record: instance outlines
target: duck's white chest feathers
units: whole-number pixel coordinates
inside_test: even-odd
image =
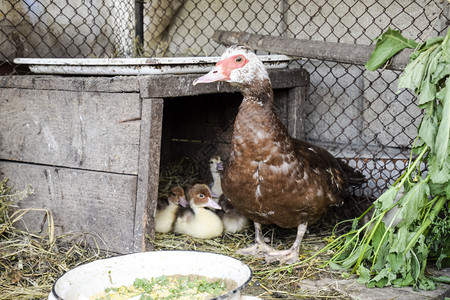
[[[216,173],[217,174],[213,174],[213,183],[211,187],[211,190],[214,201],[218,202],[219,197],[223,194],[223,191],[221,185],[221,179],[220,174]]]
[[[202,238],[206,239],[216,237],[222,235],[223,231],[223,224],[220,218],[214,213],[204,208],[197,208],[194,210],[194,214],[186,214],[178,217],[175,223],[174,230],[176,233],[189,235],[198,238]]]
[[[250,225],[250,222],[248,218],[240,214],[236,214],[234,215],[230,214],[226,214],[223,216],[223,220],[224,228],[226,232],[235,233],[243,231],[244,229]]]

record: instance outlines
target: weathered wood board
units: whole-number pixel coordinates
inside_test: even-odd
[[[122,253],[129,253],[134,251],[134,222],[136,195],[137,176],[116,174],[37,165],[12,162],[0,161],[0,178],[8,178],[8,184],[15,190],[24,190],[28,184],[32,185],[33,193],[17,203],[20,209],[43,209],[51,211],[55,224],[55,234],[87,234],[88,241],[91,245],[95,245],[92,239],[95,239],[100,248]],[[47,225],[44,211],[30,210],[18,225],[26,228],[32,232],[41,232],[46,230]]]
[[[145,98],[150,97],[161,97],[165,98],[172,97],[180,97],[205,94],[230,93],[240,93],[238,88],[231,85],[225,82],[220,82],[208,84],[201,84],[194,86],[192,84],[195,79],[199,77],[199,74],[188,74],[184,75],[179,75],[163,76],[151,75],[140,77],[141,96]],[[309,73],[304,69],[299,68],[295,69],[274,69],[268,71],[274,89],[286,89],[294,87],[305,87],[309,85]]]
[[[134,236],[135,234],[135,251],[152,250],[153,246],[150,242],[146,235],[153,239],[155,233],[154,228],[158,194],[160,161],[162,129],[162,124],[164,100],[160,98],[154,98],[152,99],[142,99],[142,106],[141,139],[139,162],[139,173],[138,178]]]
[[[29,75],[25,76],[0,76],[0,86],[3,87],[38,90],[59,90],[80,92],[83,91],[89,92],[128,93],[134,92],[139,93],[140,89],[139,77],[133,76],[96,77],[73,77],[50,75]]]
[[[243,45],[255,50],[260,50],[269,52],[289,55],[298,57],[345,63],[364,65],[366,64],[374,50],[376,46],[370,45],[352,44],[327,42],[276,36],[255,34],[246,32],[239,32],[216,30],[212,38],[217,42],[228,46],[236,44]],[[407,64],[410,56],[413,50],[408,48],[401,51],[393,57],[392,61],[386,68],[397,70],[403,70]]]
[[[140,117],[140,98],[138,93],[110,93],[20,89],[0,88],[0,120],[2,120],[2,129],[0,133],[0,159],[84,169],[129,174],[137,174],[138,168]]]

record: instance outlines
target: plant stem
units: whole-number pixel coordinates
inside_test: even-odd
[[[433,200],[436,201],[437,199],[437,202],[430,213],[428,217],[423,222],[418,230],[410,241],[407,245],[404,251],[404,255],[413,247],[419,238],[425,231],[430,225],[438,213],[440,212],[444,205],[447,200],[446,197],[442,196],[441,197],[437,197]]]

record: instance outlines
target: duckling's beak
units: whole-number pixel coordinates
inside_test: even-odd
[[[219,171],[223,171],[224,169],[223,164],[224,163],[221,162],[217,163],[216,169]]]
[[[187,201],[185,196],[181,196],[179,199],[179,204],[183,207],[188,207],[189,205],[189,203]]]
[[[207,207],[217,209],[222,209],[220,205],[214,201],[211,197],[208,197],[207,200],[208,200],[204,205],[204,207]]]
[[[193,84],[194,86],[199,83],[208,83],[212,82],[223,81],[227,79],[227,75],[225,74],[221,65],[216,65],[210,72],[194,80]]]

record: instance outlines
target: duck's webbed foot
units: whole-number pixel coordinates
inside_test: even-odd
[[[246,255],[250,255],[254,256],[258,258],[265,258],[266,253],[277,251],[265,243],[262,234],[261,226],[258,222],[254,222],[255,230],[255,244],[249,247],[237,250],[238,255],[239,254]]]
[[[303,223],[298,226],[297,230],[297,234],[295,242],[289,250],[277,250],[266,252],[264,257],[267,262],[278,261],[285,264],[291,264],[295,263],[299,261],[299,247],[301,243],[303,237],[306,232],[307,227],[307,223]]]
[[[236,251],[236,253],[244,255],[250,255],[254,256],[258,258],[265,258],[266,253],[274,251],[274,249],[269,246],[263,242],[264,243],[256,243],[249,247],[240,249]]]
[[[284,264],[291,264],[295,263],[299,261],[299,253],[293,249],[288,249],[290,250],[283,250],[277,251],[277,250],[265,253],[264,257],[266,262],[270,262],[277,261]]]

